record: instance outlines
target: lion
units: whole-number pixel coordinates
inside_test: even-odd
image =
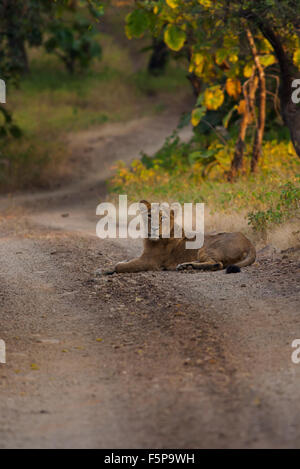
[[[215,271],[226,269],[226,273],[233,273],[240,272],[241,268],[251,265],[256,260],[256,250],[252,243],[241,232],[235,232],[209,233],[204,235],[204,245],[199,249],[186,249],[186,242],[192,240],[187,238],[183,230],[181,239],[174,237],[175,225],[175,215],[173,210],[170,211],[170,237],[165,239],[162,235],[162,223],[164,215],[161,211],[158,218],[159,226],[152,226],[151,221],[152,214],[151,209],[151,204],[147,201],[143,200],[139,203],[147,208],[148,226],[148,237],[144,239],[144,247],[143,252],[140,257],[127,261],[119,262],[112,270],[104,272],[107,275],[115,273],[135,273],[145,271],[160,271],[164,270],[171,271],[180,271],[188,269],[193,269],[205,271]]]

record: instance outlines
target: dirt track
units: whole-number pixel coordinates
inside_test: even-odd
[[[273,255],[271,248],[260,253],[256,264],[243,270],[241,274],[173,272],[131,274],[94,278],[95,269],[108,267],[118,260],[129,258],[140,251],[139,242],[101,241],[94,236],[96,220],[95,207],[105,195],[105,181],[113,161],[139,155],[139,150],[153,151],[174,127],[177,116],[167,119],[163,116],[82,134],[74,142],[74,155],[86,154],[87,169],[83,177],[64,189],[1,200],[1,206],[5,212],[0,225],[0,309],[1,313],[0,338],[5,340],[7,348],[7,365],[0,365],[0,448],[117,448],[300,447],[300,407],[299,398],[300,366],[291,363],[292,341],[300,336],[299,302],[300,298],[300,274],[299,251]]]

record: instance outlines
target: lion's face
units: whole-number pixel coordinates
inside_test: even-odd
[[[144,210],[144,215],[147,225],[147,231],[148,239],[154,242],[158,242],[159,240],[166,239],[174,237],[174,218],[175,218],[173,210],[169,210],[162,204],[153,204],[152,208],[150,203],[144,200],[139,203],[144,205],[141,206],[142,213]]]

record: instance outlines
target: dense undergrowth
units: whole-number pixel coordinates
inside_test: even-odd
[[[214,138],[208,137],[205,146],[203,137],[195,137],[188,143],[182,143],[176,134],[168,139],[163,147],[154,156],[142,155],[141,160],[136,160],[127,168],[121,161],[117,166],[115,175],[110,182],[111,191],[115,193],[125,193],[132,199],[147,198],[152,201],[205,202],[211,213],[239,213],[246,217],[249,225],[257,232],[264,232],[273,226],[299,216],[300,187],[300,163],[290,143],[286,140],[278,141],[270,138],[265,141],[263,148],[263,153],[257,174],[251,174],[249,168],[250,150],[246,159],[245,172],[235,182],[228,182],[225,177],[229,169],[234,149],[234,140],[230,140],[225,144]]]

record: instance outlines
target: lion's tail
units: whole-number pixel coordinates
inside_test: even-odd
[[[243,267],[249,266],[249,265],[253,264],[256,258],[256,250],[255,248],[251,243],[249,251],[245,259],[233,265],[229,265],[226,270],[226,273],[236,273],[241,271],[239,270]]]

